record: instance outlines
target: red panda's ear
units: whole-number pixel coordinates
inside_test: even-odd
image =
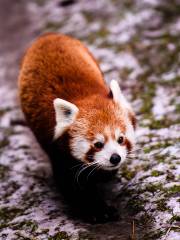
[[[54,140],[55,140],[61,136],[70,126],[75,120],[79,111],[79,110],[76,105],[73,104],[69,102],[59,98],[56,98],[53,102],[55,111],[55,115],[56,123],[54,134]]]
[[[129,103],[126,99],[122,92],[118,83],[116,80],[111,80],[110,85],[110,91],[111,89],[110,93],[114,101],[120,105],[122,106],[120,107],[126,108],[130,110],[131,110],[131,107]]]

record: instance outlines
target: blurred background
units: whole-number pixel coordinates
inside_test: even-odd
[[[179,240],[180,202],[179,204],[180,183],[180,92],[180,0],[174,0],[43,0],[0,0],[0,239],[7,240],[35,239],[40,240],[80,239],[143,240]],[[19,105],[17,87],[17,79],[21,60],[26,49],[37,37],[46,32],[59,32],[78,38],[86,44],[98,61],[108,84],[111,79],[117,79],[136,112],[139,126],[137,132],[137,151],[131,159],[123,166],[111,187],[113,192],[112,196],[107,196],[107,201],[111,202],[118,207],[121,218],[118,222],[95,225],[86,224],[77,219],[72,219],[54,186],[48,160],[36,142],[25,122]]]

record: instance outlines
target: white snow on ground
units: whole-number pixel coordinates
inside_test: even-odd
[[[156,119],[161,119],[165,115],[171,114],[175,109],[175,107],[174,105],[170,105],[170,102],[173,98],[174,97],[171,92],[167,91],[166,89],[162,87],[158,87],[156,90],[156,95],[153,100],[153,103],[154,105],[152,109],[154,115]]]
[[[179,145],[180,131],[175,105],[179,102],[177,88],[160,83],[160,81],[171,83],[180,73],[175,62],[170,70],[165,68],[162,73],[155,75],[156,68],[153,64],[159,56],[159,50],[155,48],[159,44],[163,49],[175,54],[178,43],[170,41],[165,47],[160,45],[164,42],[163,34],[167,32],[174,37],[178,34],[179,20],[170,23],[161,29],[148,29],[149,24],[154,27],[161,22],[161,15],[153,8],[161,2],[157,0],[134,1],[131,7],[118,8],[122,3],[118,2],[117,6],[106,0],[96,1],[80,1],[70,7],[62,8],[58,6],[59,1],[47,1],[42,7],[34,2],[28,1],[28,13],[33,24],[43,32],[50,30],[70,34],[83,40],[88,46],[92,52],[99,61],[107,82],[113,78],[120,80],[120,84],[126,87],[125,91],[133,100],[133,105],[143,126],[139,127],[137,131],[138,148],[141,150],[133,159],[129,161],[126,167],[130,174],[134,173],[134,176],[128,175],[128,171],[122,170],[121,182],[112,191],[118,195],[127,184],[126,192],[130,191],[129,201],[139,197],[143,201],[142,205],[143,209],[134,216],[138,224],[145,213],[149,214],[148,219],[153,219],[153,226],[148,228],[147,234],[151,229],[154,233],[163,230],[163,236],[156,239],[165,240],[179,240],[177,232],[172,227],[165,239],[165,235],[171,226],[170,221],[174,214],[179,214],[179,203],[177,199],[176,187],[179,181],[180,167],[179,161],[180,157]],[[1,149],[0,163],[4,166],[10,166],[4,181],[0,183],[0,191],[3,197],[0,201],[1,208],[6,207],[10,209],[16,206],[20,208],[23,212],[6,222],[10,225],[2,230],[0,234],[8,233],[8,240],[14,239],[16,231],[11,228],[12,224],[18,224],[25,220],[35,221],[38,226],[36,232],[40,235],[39,239],[47,239],[48,235],[52,236],[59,231],[64,231],[71,235],[71,239],[78,239],[78,232],[89,229],[87,225],[71,220],[63,211],[63,206],[57,194],[51,181],[52,174],[47,157],[36,142],[27,126],[12,124],[16,120],[24,120],[19,108],[16,89],[4,84],[0,89],[0,104],[2,112],[0,116],[0,139],[5,146]],[[140,84],[142,80],[144,85],[155,82],[155,96],[148,100],[142,98],[144,88],[139,88],[136,94],[136,89]],[[164,125],[157,129],[149,127],[153,120],[163,120],[168,116],[171,121],[169,126]],[[141,111],[144,101],[152,101],[152,106],[149,117],[144,117]],[[0,56],[0,80],[6,77],[6,63]],[[152,65],[154,67],[146,78],[141,79],[141,75]],[[116,200],[118,205],[127,200],[126,195]],[[20,232],[26,237],[31,237],[27,231],[21,228]],[[164,56],[159,62],[162,66],[168,57]],[[149,59],[154,61],[141,60],[141,53]],[[49,229],[49,235],[42,233],[44,229]],[[120,209],[127,212],[130,205]],[[123,71],[128,72],[124,82]],[[112,237],[111,231],[106,237]],[[119,232],[120,228],[112,225]],[[167,196],[171,190],[174,194]],[[173,221],[172,225],[177,224]],[[136,96],[132,97],[135,92]],[[158,209],[159,200],[160,204]]]

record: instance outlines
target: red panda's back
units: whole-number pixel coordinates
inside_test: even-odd
[[[21,105],[28,123],[40,142],[47,142],[51,141],[53,134],[55,122],[55,116],[53,106],[53,100],[58,97],[71,102],[74,103],[83,98],[96,93],[107,94],[107,88],[104,82],[102,74],[95,60],[85,47],[79,41],[63,35],[57,34],[49,34],[41,37],[29,48],[24,57],[19,77],[19,89]]]

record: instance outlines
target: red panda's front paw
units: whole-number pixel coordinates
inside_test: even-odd
[[[114,221],[116,221],[120,218],[119,217],[117,209],[112,206],[104,205],[103,207],[101,206],[97,206],[97,208],[93,210],[95,210],[92,215],[91,215],[89,220],[92,224],[103,223]]]

